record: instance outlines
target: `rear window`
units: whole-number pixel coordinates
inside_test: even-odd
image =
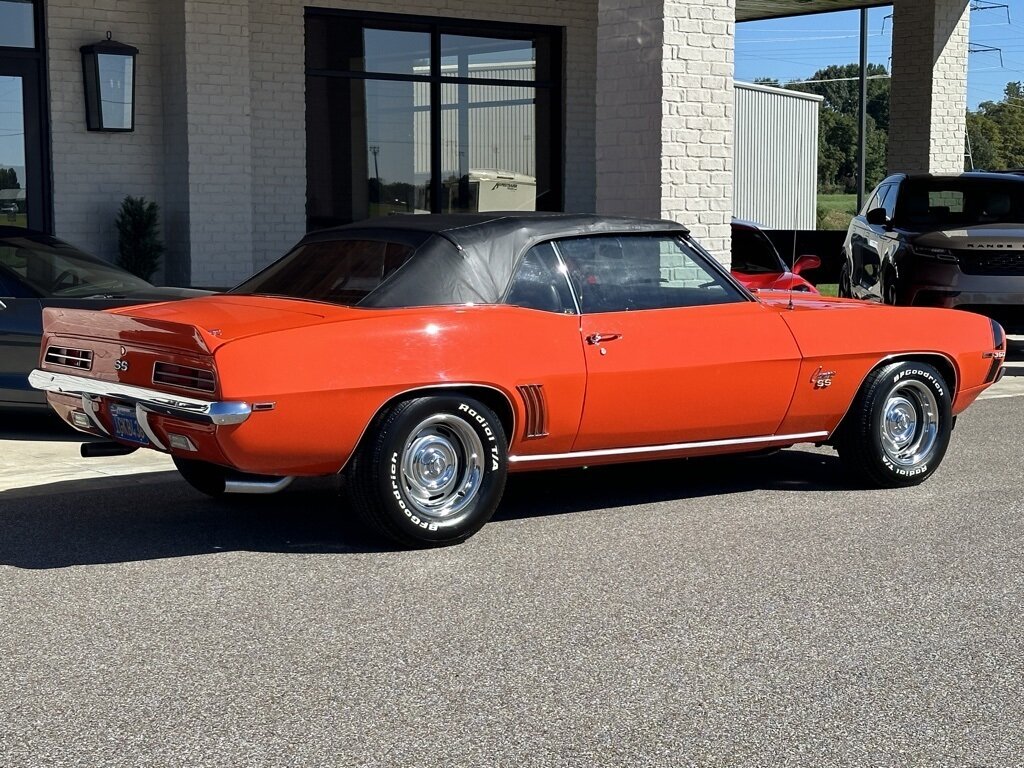
[[[301,244],[280,260],[232,290],[232,294],[259,294],[328,302],[351,306],[358,304],[402,267],[414,253],[415,248],[407,244],[386,241],[353,239],[315,242]]]

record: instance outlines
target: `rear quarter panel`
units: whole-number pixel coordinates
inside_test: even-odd
[[[569,451],[578,427],[585,388],[585,369],[578,317],[500,306],[483,306],[384,311],[367,310],[361,318],[263,334],[224,343],[215,353],[222,398],[257,403],[274,403],[274,409],[258,412],[242,424],[225,431],[221,446],[231,463],[246,471],[280,474],[318,474],[338,471],[347,461],[368,424],[383,405],[394,398],[423,389],[466,384],[496,388],[511,404],[516,427],[511,439],[514,451],[544,453]],[[523,403],[515,388],[522,384],[542,384],[548,404],[549,436],[527,442],[522,438]],[[290,466],[281,466],[282,457],[288,457]]]

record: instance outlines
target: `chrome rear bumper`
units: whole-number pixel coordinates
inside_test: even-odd
[[[166,393],[146,388],[104,381],[80,376],[37,370],[32,371],[27,380],[33,388],[53,393],[82,397],[83,408],[100,430],[106,432],[95,417],[95,407],[94,398],[104,398],[132,405],[146,414],[151,413],[203,424],[224,425],[240,424],[248,419],[252,412],[251,406],[246,402],[234,401],[214,402]]]

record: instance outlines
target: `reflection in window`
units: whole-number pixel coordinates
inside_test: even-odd
[[[537,79],[536,64],[536,46],[532,40],[519,40],[453,35],[441,35],[441,74],[447,76],[511,80],[533,81]]]
[[[30,0],[0,0],[0,47],[34,48],[36,46],[34,22],[34,3]]]
[[[586,313],[629,311],[708,305],[744,301],[743,296],[725,277],[709,266],[703,257],[676,236],[607,236],[567,239],[558,242],[558,248],[568,267],[582,311]]]
[[[302,244],[285,257],[232,290],[232,294],[264,294],[330,302],[349,306],[356,305],[397,271],[413,254],[414,248],[407,244],[372,240],[335,240]]]
[[[444,189],[442,211],[536,210],[536,119],[535,88],[526,86],[494,86],[443,84],[442,89],[442,170]]]
[[[134,61],[132,57],[106,54],[98,54],[99,81],[103,128],[108,129],[117,129],[126,130],[132,128],[133,91]]]
[[[417,105],[416,83],[400,81],[317,77],[308,78],[307,96],[311,120],[308,126],[308,207],[311,229],[384,215],[424,212],[430,179],[430,125]]]
[[[556,87],[557,32],[543,33],[534,28],[515,37],[516,26],[509,24],[504,37],[446,32],[447,21],[377,21],[346,13],[309,10],[307,14],[307,180],[309,227],[313,229],[381,215],[459,211],[561,209],[561,141],[556,127],[560,112]],[[452,23],[461,32],[471,25],[461,21]]]

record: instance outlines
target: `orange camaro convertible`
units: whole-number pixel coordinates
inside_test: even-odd
[[[295,477],[347,472],[354,510],[375,530],[404,545],[447,543],[467,539],[489,519],[501,499],[507,472],[780,448],[804,442],[833,445],[854,473],[871,486],[918,484],[936,470],[947,448],[954,417],[1000,376],[1006,341],[1001,326],[981,316],[952,310],[891,307],[803,295],[754,298],[676,223],[588,216],[529,213],[391,217],[311,234],[286,256],[225,295],[102,312],[47,309],[40,367],[29,378],[61,416],[78,429],[109,440],[86,448],[86,454],[127,452],[141,446],[170,453],[185,480],[205,494],[274,492]]]

